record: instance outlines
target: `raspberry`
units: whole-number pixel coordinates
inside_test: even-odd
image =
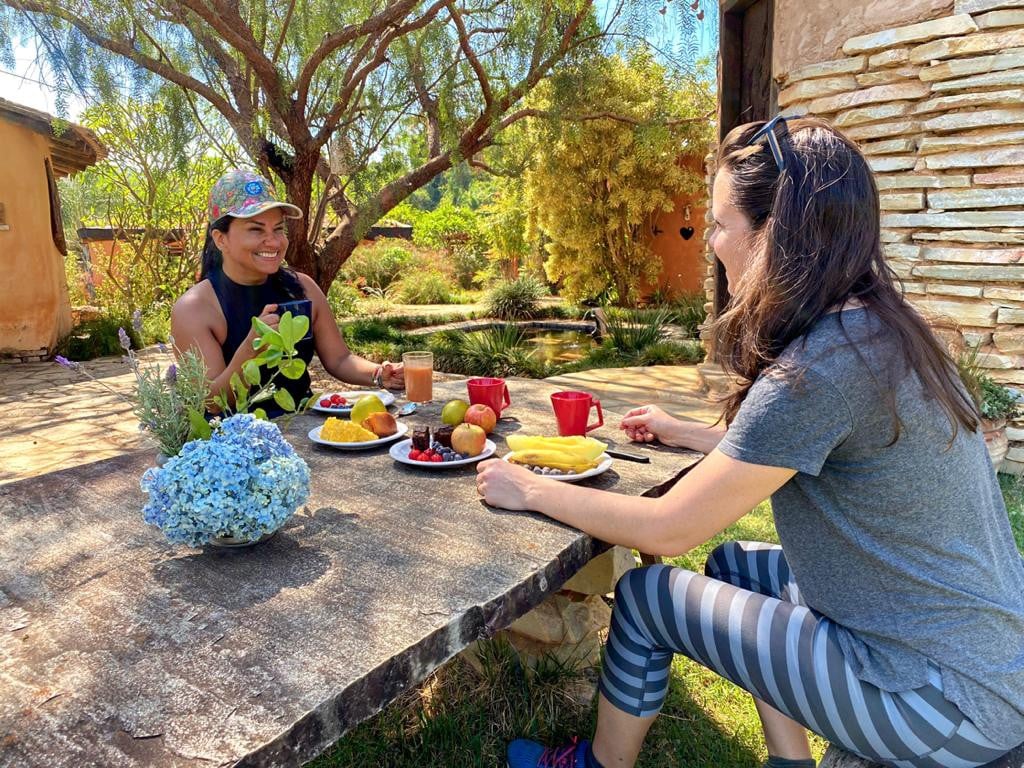
[[[420,460],[422,455],[421,451],[414,449],[409,452],[408,457],[412,460]]]
[[[443,462],[443,457],[439,454],[435,454],[431,456],[430,461],[433,463],[438,463]]]
[[[332,405],[332,401],[328,398],[322,398],[319,403],[321,407],[331,407]]]

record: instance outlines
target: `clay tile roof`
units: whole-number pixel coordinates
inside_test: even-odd
[[[106,157],[106,151],[92,132],[79,125],[58,120],[46,113],[0,98],[0,119],[26,127],[49,138],[54,174],[59,177],[71,175],[90,166]],[[55,132],[55,122],[63,128],[59,134]]]

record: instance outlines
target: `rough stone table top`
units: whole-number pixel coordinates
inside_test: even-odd
[[[487,637],[541,601],[604,547],[589,537],[539,515],[490,509],[476,496],[473,467],[429,471],[397,464],[383,448],[365,452],[338,451],[313,445],[305,434],[324,417],[312,414],[296,418],[286,433],[312,470],[311,498],[275,537],[250,549],[232,550],[174,548],[140,519],[144,498],[137,481],[155,454],[139,452],[0,486],[0,766],[285,766],[302,764],[480,636]],[[609,472],[586,481],[590,485],[637,496],[669,480],[698,456],[646,445],[650,465],[617,460]],[[500,455],[507,450],[500,436],[522,429],[532,434],[555,434],[548,394],[556,388],[535,381],[510,380],[513,403],[496,431]],[[465,393],[462,382],[435,384],[437,403],[406,419],[411,423],[438,423],[440,402]],[[613,441],[619,436],[617,415],[605,414],[609,425],[592,434]]]

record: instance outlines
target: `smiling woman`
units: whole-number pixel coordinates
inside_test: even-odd
[[[300,219],[303,212],[295,206],[275,199],[271,184],[256,174],[236,168],[223,175],[210,192],[209,225],[199,281],[176,302],[171,319],[176,348],[180,353],[194,346],[203,356],[211,383],[211,394],[234,398],[230,380],[257,353],[252,346],[257,337],[252,320],[255,316],[276,331],[284,303],[292,313],[309,316],[311,333],[295,344],[299,357],[308,365],[315,351],[329,374],[352,384],[400,388],[405,384],[401,366],[385,362],[381,366],[351,353],[341,335],[322,291],[310,277],[288,269],[284,262],[289,243],[286,219]],[[297,379],[281,378],[275,382],[279,388],[287,390],[296,404],[311,395],[308,371]],[[272,406],[266,409],[269,417],[282,413]]]

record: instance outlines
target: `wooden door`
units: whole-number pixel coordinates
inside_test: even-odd
[[[719,106],[719,140],[723,139],[736,125],[757,120],[767,120],[777,113],[777,89],[772,76],[772,48],[774,13],[774,0],[723,0],[720,5]],[[724,309],[728,300],[728,285],[723,265],[716,258],[715,276],[714,315],[719,315]]]

